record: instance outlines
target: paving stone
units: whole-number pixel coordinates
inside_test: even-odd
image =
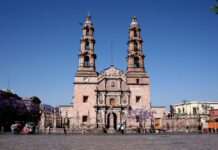
[[[178,135],[174,134],[160,135],[126,135],[128,134],[120,135],[118,134],[114,135],[104,134],[106,135],[88,134],[69,134],[65,135],[61,134],[54,134],[46,135],[48,134],[28,135],[20,135],[7,134],[3,135],[0,135],[0,149],[3,150],[63,150],[86,150],[84,149],[91,150],[112,150],[110,149],[119,150],[143,150],[141,149],[152,150],[186,150],[192,149],[199,150],[217,150],[218,144],[218,134],[182,134]]]

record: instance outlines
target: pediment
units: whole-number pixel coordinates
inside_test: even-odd
[[[126,81],[126,77],[122,70],[121,70],[117,68],[112,65],[113,66],[109,66],[111,67],[105,69],[99,73],[98,81],[99,80],[100,80],[104,78],[121,78],[125,81]]]

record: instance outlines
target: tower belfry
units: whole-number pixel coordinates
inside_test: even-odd
[[[94,52],[95,39],[94,38],[94,29],[93,25],[91,21],[91,17],[92,16],[88,15],[82,27],[82,36],[80,40],[80,45],[79,58],[79,62],[78,67],[77,74],[83,72],[83,73],[85,72],[89,73],[94,72],[94,73],[96,72],[96,68],[95,63],[96,56]]]
[[[143,43],[140,33],[141,30],[138,24],[135,15],[132,19],[132,21],[128,30],[129,32],[128,46],[127,63],[127,72],[145,72],[144,63],[144,57],[145,57],[142,50],[142,41]]]
[[[127,43],[128,47],[127,54],[127,82],[128,84],[137,85],[149,85],[149,78],[146,73],[144,65],[144,61],[145,55],[143,54],[142,45],[143,40],[142,40],[140,32],[141,32],[141,30],[135,16],[133,17],[132,18],[132,22],[131,20],[130,26],[128,30],[129,34],[128,42]]]

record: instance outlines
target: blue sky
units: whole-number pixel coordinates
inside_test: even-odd
[[[95,52],[97,55],[97,72],[111,65],[110,50],[111,41],[113,42],[114,60],[114,65],[122,70],[126,71],[126,58],[128,33],[128,29],[132,16],[136,16],[142,30],[141,33],[143,40],[143,49],[146,56],[145,61],[146,71],[150,77],[152,105],[168,105],[186,100],[193,100],[218,101],[218,92],[217,88],[218,82],[218,16],[208,9],[216,2],[212,0],[136,0],[134,1],[126,0],[40,0],[0,0],[0,88],[7,88],[9,83],[9,88],[20,96],[37,96],[45,103],[56,106],[62,104],[68,104],[72,101],[73,91],[73,80],[78,64],[78,53],[80,45],[81,29],[79,23],[84,21],[88,11],[91,15],[95,30],[95,40],[96,38]]]

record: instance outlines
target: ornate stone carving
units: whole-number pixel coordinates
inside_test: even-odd
[[[101,105],[103,102],[103,100],[100,99],[99,102]]]
[[[124,98],[122,102],[124,103],[122,104],[124,104],[128,103],[127,102],[126,98],[125,100]]]
[[[115,66],[110,66],[110,67],[102,71],[99,75],[99,79],[101,79],[105,77],[110,78],[120,78],[125,79],[125,75],[121,70],[114,67]]]

